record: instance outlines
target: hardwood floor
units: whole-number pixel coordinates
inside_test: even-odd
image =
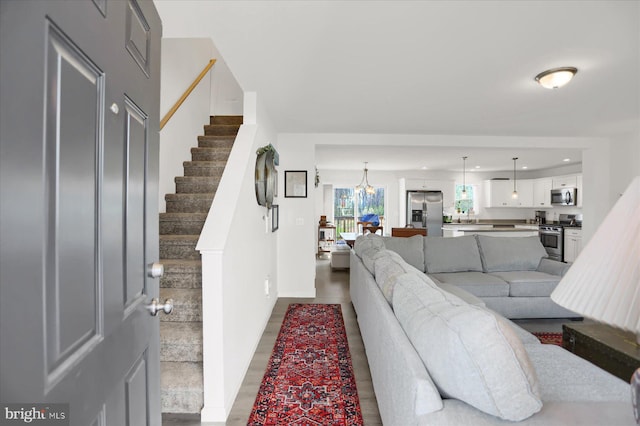
[[[342,309],[361,408],[365,425],[370,426],[382,425],[372,384],[368,365],[354,310],[351,304],[349,293],[349,270],[332,270],[327,259],[319,259],[316,264],[316,297],[307,299],[293,298],[281,298],[277,301],[264,333],[260,341],[225,426],[234,426],[245,425],[249,416],[285,313],[289,303],[340,303]],[[201,423],[198,415],[186,415],[172,414],[163,416],[162,426],[181,426],[222,425],[222,423]]]

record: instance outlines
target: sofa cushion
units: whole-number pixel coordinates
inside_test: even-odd
[[[381,256],[376,259],[374,263],[375,277],[375,281],[383,294],[387,302],[391,304],[393,291],[399,276],[408,273],[415,273],[404,266],[391,256]],[[407,267],[409,265],[403,262]]]
[[[433,237],[423,237],[424,243],[425,271],[428,273],[439,273],[469,271],[483,271],[480,257],[480,253],[474,236],[464,236],[455,238]]]
[[[593,404],[606,401],[629,401],[629,383],[620,379],[587,361],[556,345],[543,344],[526,346],[528,354],[537,371],[543,401],[588,401]]]
[[[457,286],[448,283],[436,282],[436,285],[442,290],[452,294],[460,298],[469,304],[482,307],[486,306],[484,302],[480,299],[472,294],[464,290]]]
[[[431,274],[437,281],[454,285],[478,297],[505,297],[509,295],[509,284],[503,280],[490,274],[479,272],[458,272],[454,273],[445,273]]]
[[[539,265],[536,270],[542,272],[553,275],[562,276],[566,273],[570,266],[570,264],[565,263],[547,258],[542,258]]]
[[[420,235],[415,235],[407,238],[403,237],[383,237],[384,244],[386,249],[397,253],[408,263],[423,272],[424,272],[424,246],[423,237]]]
[[[532,271],[536,270],[542,258],[548,256],[544,248],[538,237],[534,236],[530,237],[493,237],[478,235],[477,239],[480,251],[484,272],[521,271],[525,270]]]
[[[445,297],[441,290],[422,285],[411,276],[401,276],[394,292],[393,305],[397,317],[422,359],[443,396],[460,399],[487,413],[509,420],[517,421],[528,417],[542,408],[538,393],[536,376],[522,344],[508,323],[490,311]]]
[[[506,420],[517,421],[525,419],[542,409],[536,374],[523,345],[514,331],[506,321],[488,310],[446,297],[441,290],[426,286],[410,275],[403,275],[399,279],[394,292],[393,307],[398,320],[418,353],[443,397],[459,399],[487,413]]]
[[[512,272],[496,272],[489,274],[499,278],[509,283],[509,296],[516,297],[549,297],[552,291],[554,290],[561,278],[561,277],[536,271],[514,271]]]
[[[361,256],[362,261],[366,269],[373,275],[375,271],[374,266],[376,259],[388,255],[384,248],[376,248],[374,247],[364,251]]]
[[[359,257],[362,257],[362,254],[366,251],[373,248],[382,249],[384,248],[384,244],[383,239],[381,236],[374,234],[369,234],[365,235],[359,235],[356,239],[354,243],[354,250]]]

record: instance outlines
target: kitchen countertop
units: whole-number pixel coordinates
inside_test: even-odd
[[[528,224],[524,222],[512,223],[506,223],[502,222],[498,223],[488,223],[444,223],[442,229],[445,230],[464,233],[476,233],[509,232],[530,232],[538,230],[538,224]]]

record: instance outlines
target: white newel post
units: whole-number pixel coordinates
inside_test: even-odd
[[[227,407],[225,400],[223,332],[224,328],[223,295],[223,250],[202,250],[201,254],[202,262],[202,299],[203,303],[202,310],[203,332],[203,382],[204,404],[201,414],[201,422],[225,422],[231,407]]]

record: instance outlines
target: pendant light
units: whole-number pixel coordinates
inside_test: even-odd
[[[518,193],[516,189],[516,162],[518,158],[519,157],[513,157],[514,166],[513,171],[513,180],[514,184],[512,195],[512,199],[517,199],[518,197]]]
[[[358,184],[355,188],[356,192],[364,189],[367,194],[374,194],[375,192],[375,188],[368,183],[368,171],[367,166],[368,162],[365,162],[363,177],[359,185]]]
[[[466,189],[466,162],[467,156],[464,156],[462,157],[463,161],[463,188],[461,194],[461,199],[467,199],[468,195]]]

